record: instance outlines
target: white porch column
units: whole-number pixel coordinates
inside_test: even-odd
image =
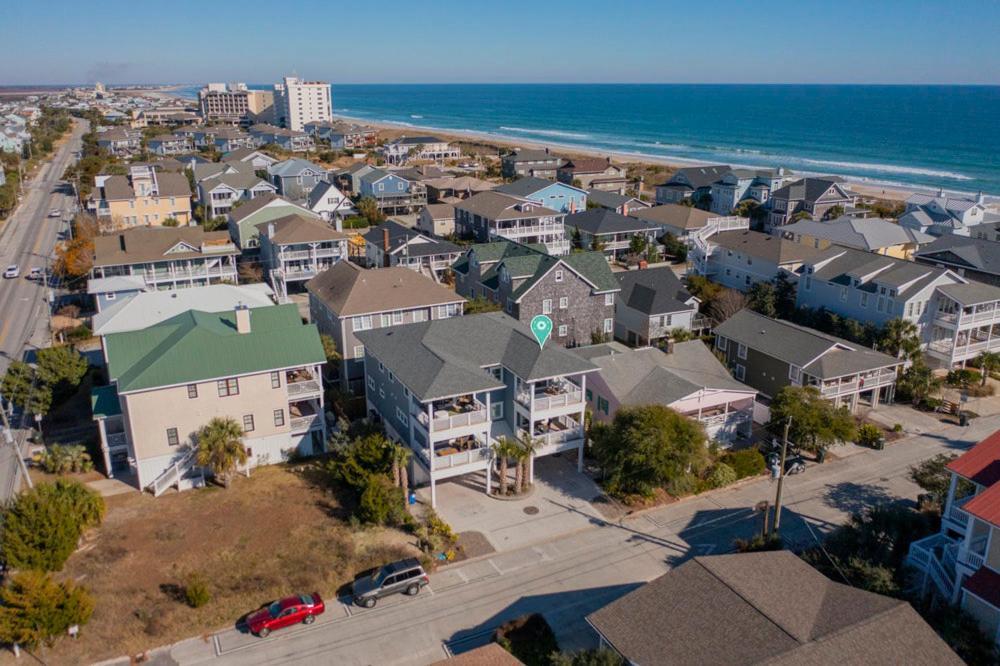
[[[99,418],[98,423],[102,454],[108,478],[114,478],[111,463],[105,422],[105,418]]]
[[[436,509],[436,490],[434,476],[432,470],[430,477],[431,501],[431,507]],[[434,464],[431,464],[432,469]]]
[[[958,478],[957,474],[952,473],[946,500],[943,511],[943,516],[948,516],[955,499],[955,493],[957,486],[957,482]]]
[[[535,455],[531,454],[529,458],[528,465],[528,480],[529,484],[534,484],[534,465]]]

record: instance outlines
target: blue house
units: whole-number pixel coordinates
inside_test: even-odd
[[[587,191],[568,184],[534,177],[525,177],[516,181],[497,187],[495,191],[535,202],[549,209],[565,213],[581,212],[587,210]]]
[[[381,211],[391,214],[409,213],[415,212],[425,205],[427,200],[426,189],[422,183],[405,179],[395,173],[376,168],[363,174],[360,178],[360,196],[365,197],[371,197],[375,199]]]

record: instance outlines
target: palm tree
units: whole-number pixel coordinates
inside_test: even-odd
[[[499,495],[504,496],[507,494],[507,490],[508,480],[507,476],[509,459],[517,455],[518,447],[516,442],[504,436],[502,436],[493,443],[492,448],[494,456],[499,459]]]
[[[526,491],[528,486],[528,479],[527,470],[529,462],[534,453],[542,443],[541,439],[532,437],[527,431],[522,431],[514,444],[516,448],[514,456],[516,461],[515,492],[522,493]]]
[[[408,490],[408,476],[407,465],[412,453],[409,447],[396,443],[391,444],[392,473],[394,486],[402,488],[405,494]]]
[[[881,334],[880,343],[881,350],[898,358],[914,362],[920,356],[920,343],[919,332],[916,325],[910,321],[902,319],[893,319],[886,323]]]
[[[985,351],[978,356],[979,367],[982,374],[982,386],[985,386],[991,373],[1000,368],[1000,353]]]
[[[248,455],[242,441],[243,432],[241,427],[234,419],[215,417],[198,431],[196,460],[198,465],[209,468],[214,475],[222,478],[224,487],[229,488],[233,471],[238,467],[246,464]]]

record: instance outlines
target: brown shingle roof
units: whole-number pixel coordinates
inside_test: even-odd
[[[519,198],[493,191],[485,191],[477,194],[457,204],[455,209],[462,209],[490,220],[520,219],[525,218],[560,215],[557,211],[529,202]],[[531,211],[521,211],[513,208],[519,204],[525,204],[531,207]]]
[[[768,663],[795,664],[958,664],[963,663],[906,602],[832,582],[789,551],[697,557],[587,617],[590,622],[629,662],[652,666],[671,664],[712,664],[716,665]]]
[[[362,269],[348,261],[342,261],[305,283],[307,290],[323,302],[329,310],[340,316],[348,316],[451,303],[463,302],[464,299],[451,290],[408,268],[396,267],[373,269]]]
[[[337,230],[324,221],[296,214],[292,214],[268,222],[264,222],[257,226],[262,234],[268,233],[270,241],[276,245],[340,240],[348,238],[348,234]],[[274,228],[274,234],[271,236],[268,232],[272,224]]]
[[[709,238],[709,242],[717,244],[722,247],[780,265],[792,263],[810,261],[820,255],[821,251],[805,245],[760,232],[748,231],[732,231],[715,234]]]
[[[202,251],[203,246],[208,247],[231,246],[225,251],[207,253],[213,256],[238,255],[240,251],[232,246],[228,231],[205,232],[201,227],[139,227],[104,236],[99,236],[94,239],[94,266],[106,266],[139,263],[169,259],[176,260],[206,256]],[[184,243],[195,249],[191,251],[177,251],[166,255],[167,251],[175,247],[180,243]]]
[[[705,226],[709,220],[718,216],[696,208],[675,204],[666,204],[630,211],[631,216],[654,223],[687,230],[699,229]]]
[[[158,197],[168,196],[191,197],[191,191],[187,178],[183,174],[170,172],[158,172],[156,178],[158,186]],[[135,198],[135,192],[127,176],[116,175],[108,178],[103,185],[105,201],[129,200]]]
[[[431,664],[431,666],[524,666],[522,662],[496,643],[489,644]]]
[[[600,158],[580,158],[570,160],[563,164],[559,169],[570,171],[574,173],[601,173],[611,165],[610,159]]]

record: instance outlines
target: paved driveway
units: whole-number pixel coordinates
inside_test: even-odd
[[[576,456],[544,456],[535,461],[535,481],[533,493],[525,499],[507,500],[493,499],[485,494],[485,477],[483,473],[456,478],[437,484],[437,512],[458,532],[476,531],[482,534],[497,551],[511,550],[550,540],[603,522],[600,514],[591,502],[601,495],[601,490],[589,477],[576,471]],[[429,501],[429,489],[423,489],[418,493],[422,501]]]

